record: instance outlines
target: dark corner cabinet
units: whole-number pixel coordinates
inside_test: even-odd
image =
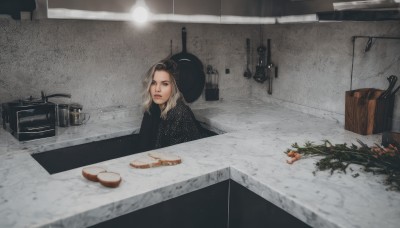
[[[281,209],[232,180],[227,180],[216,184],[151,206],[150,206],[92,226],[94,228],[117,227],[160,228],[158,227],[173,228],[254,228],[280,227],[284,228],[288,227],[295,228],[309,227],[309,226]]]
[[[311,227],[270,202],[261,197],[234,181],[230,179],[230,187],[229,220],[229,228],[265,228],[269,227],[274,228],[302,228]]]

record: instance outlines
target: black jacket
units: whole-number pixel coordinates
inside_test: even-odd
[[[173,145],[198,139],[202,138],[207,136],[205,131],[198,122],[190,108],[181,101],[178,101],[176,106],[169,111],[165,120],[160,118],[160,110],[157,104],[153,104],[150,110],[150,114],[146,112],[143,118],[139,135],[141,151],[144,151]]]

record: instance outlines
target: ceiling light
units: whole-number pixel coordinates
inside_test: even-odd
[[[132,18],[136,23],[140,24],[144,24],[149,18],[149,9],[146,4],[144,0],[136,0],[136,2],[131,9]]]
[[[146,22],[147,22],[149,16],[148,9],[146,7],[142,6],[135,6],[133,9],[132,14],[134,22],[135,20],[138,23],[142,24]]]

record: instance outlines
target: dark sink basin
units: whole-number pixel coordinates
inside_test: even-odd
[[[141,152],[139,148],[139,135],[137,134],[130,135],[94,142],[53,150],[31,155],[40,165],[46,169],[49,174],[53,174],[80,167],[104,161],[129,155]],[[218,134],[207,129],[204,129],[210,137]]]
[[[140,152],[138,148],[138,134],[134,134],[121,137],[115,138],[94,142],[48,151],[42,153],[32,154],[32,157],[38,162],[51,174],[52,174],[92,164],[108,160],[134,154]]]

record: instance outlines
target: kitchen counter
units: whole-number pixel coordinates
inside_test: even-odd
[[[356,143],[356,139],[360,139],[369,145],[380,142],[380,135],[363,136],[344,130],[343,126],[336,122],[315,117],[278,106],[257,101],[242,100],[233,102],[220,101],[197,105],[191,108],[201,122],[227,133],[216,136],[164,148],[158,151],[175,153],[183,158],[183,164],[175,166],[146,169],[133,169],[128,163],[144,154],[136,154],[106,161],[96,164],[109,170],[120,173],[123,179],[121,185],[115,189],[107,188],[83,178],[79,168],[51,175],[32,158],[31,154],[74,145],[135,133],[140,127],[141,115],[135,115],[89,123],[82,126],[59,129],[56,137],[20,143],[7,132],[0,130],[0,167],[1,171],[0,198],[0,227],[86,227],[223,181],[231,179],[313,227],[397,227],[400,222],[400,193],[386,190],[383,177],[363,172],[360,166],[351,166],[354,171],[360,173],[360,177],[354,178],[350,174],[322,172],[314,174],[316,158],[302,159],[291,166],[286,163],[287,157],[283,152],[294,142],[301,144],[307,141],[320,142],[325,138],[334,143]]]

